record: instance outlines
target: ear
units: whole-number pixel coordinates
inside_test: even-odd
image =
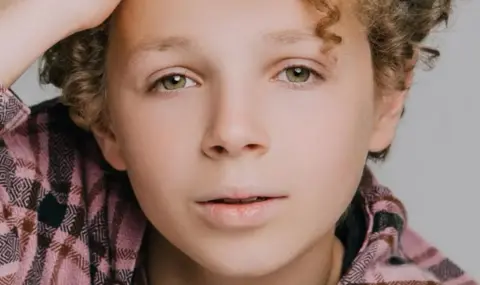
[[[381,152],[390,146],[394,139],[399,122],[402,116],[408,94],[413,81],[414,69],[416,61],[416,57],[408,63],[405,76],[405,90],[394,90],[379,92],[380,93],[376,101],[375,110],[375,116],[374,127],[370,142],[370,152]]]
[[[113,131],[102,129],[103,128],[93,127],[92,131],[97,142],[101,150],[106,161],[115,169],[121,171],[126,171],[126,165],[120,148],[114,133]]]

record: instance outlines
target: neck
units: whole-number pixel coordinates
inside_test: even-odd
[[[288,285],[332,285],[338,283],[340,276],[343,254],[343,247],[340,241],[333,234],[323,238],[290,263],[274,272],[267,275],[254,278],[231,278],[214,274],[203,268],[188,257],[158,234],[153,233],[149,239],[148,244],[148,252],[147,273],[149,281],[149,285],[158,285],[162,284],[177,285],[261,285],[265,284]]]

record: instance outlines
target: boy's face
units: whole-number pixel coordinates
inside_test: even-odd
[[[369,150],[378,151],[388,146],[392,140],[403,102],[403,94],[392,93],[382,97],[375,86],[369,46],[364,29],[353,14],[354,7],[341,5],[342,21],[332,29],[344,39],[329,55],[322,53],[323,42],[313,32],[320,15],[311,7],[298,0],[194,0],[125,0],[116,15],[110,41],[107,78],[108,100],[113,137],[97,136],[106,158],[115,168],[127,170],[140,205],[151,222],[168,240],[197,262],[211,270],[225,274],[260,274],[276,269],[297,257],[304,251],[331,238],[337,221],[349,204],[357,188]],[[225,198],[247,198],[251,196],[270,197],[262,202],[229,204],[225,201],[210,201]]]

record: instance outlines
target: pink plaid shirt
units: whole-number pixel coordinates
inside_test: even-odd
[[[91,284],[133,284],[139,250],[147,223],[131,193],[126,175],[111,170],[105,163],[91,134],[76,127],[69,118],[67,108],[54,100],[30,108],[25,105],[10,91],[0,88],[0,285],[13,284],[49,285],[54,284],[84,285]],[[422,284],[473,285],[477,284],[450,260],[441,255],[437,249],[427,243],[407,226],[404,208],[388,189],[378,184],[367,169],[359,189],[365,200],[368,229],[362,247],[349,270],[341,279],[340,284],[383,284],[387,285]]]

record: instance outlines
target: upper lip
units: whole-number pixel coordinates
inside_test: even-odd
[[[256,197],[277,198],[284,198],[288,196],[284,193],[271,191],[267,190],[263,190],[258,188],[248,187],[243,188],[239,187],[226,187],[216,191],[212,191],[214,193],[205,195],[196,200],[199,203],[206,202],[214,200],[227,199],[238,199],[236,200],[247,199]]]

